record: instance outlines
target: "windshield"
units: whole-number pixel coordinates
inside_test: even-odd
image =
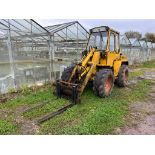
[[[100,32],[92,33],[89,39],[88,46],[87,45],[87,50],[89,50],[89,48],[94,47],[95,47],[100,50],[106,50],[107,46],[107,44],[108,32],[107,31],[105,32]]]

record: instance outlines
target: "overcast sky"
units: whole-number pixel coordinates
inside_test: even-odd
[[[139,20],[135,19],[116,19],[109,19],[111,20],[105,19],[80,19],[76,20],[78,21],[88,30],[93,27],[97,26],[101,26],[104,25],[112,27],[112,28],[117,30],[121,32],[122,34],[126,31],[132,30],[142,32],[140,33],[145,34],[145,32],[154,32],[155,34],[155,19],[143,19]],[[75,19],[51,19],[53,20],[47,19],[42,19],[44,20],[38,19],[40,20],[36,20],[37,22],[43,26],[47,26],[51,25],[58,24],[66,22],[75,21]]]

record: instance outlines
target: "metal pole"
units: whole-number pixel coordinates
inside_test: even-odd
[[[78,33],[78,22],[77,24],[77,50],[76,59],[78,59],[78,45],[79,47],[78,42],[79,38]]]
[[[54,81],[56,77],[55,76],[54,63],[55,53],[54,40],[54,34],[51,38],[51,44],[52,58],[52,69],[53,75]]]
[[[54,68],[53,64],[54,60],[54,36],[49,36],[48,47],[49,45],[49,52],[50,66],[50,82],[52,79],[53,76],[54,78]],[[52,71],[52,75],[51,73]]]
[[[32,62],[33,72],[33,76],[34,86],[36,83],[36,77],[35,70],[34,57],[35,57],[34,50],[33,39],[31,38],[31,41],[32,45],[31,43],[32,56]],[[32,20],[31,23],[31,35],[32,37],[32,28],[33,24],[32,26]]]
[[[51,39],[53,40],[51,40],[52,50],[52,60],[54,60],[55,56],[55,52],[54,39],[54,34]]]
[[[69,39],[68,34],[68,28],[66,26],[66,40],[64,44],[65,44],[64,48],[65,46],[62,56],[65,57],[67,56],[67,59],[70,54],[68,54],[68,51],[66,53],[66,50],[69,50],[68,48],[68,44],[67,39]]]
[[[52,64],[51,59],[52,58],[51,54],[52,56],[51,52],[51,48],[50,44],[51,36],[49,36],[48,44],[49,54],[49,61],[50,59],[49,66],[49,71],[50,69],[49,74],[49,78],[51,82],[52,77],[51,76],[51,71],[52,67],[51,62]]]
[[[10,66],[12,78],[13,78],[14,86],[13,86],[16,91],[17,89],[15,77],[15,69],[13,55],[12,47],[11,40],[11,36],[10,23],[8,18],[8,26],[9,28],[7,32],[8,36],[7,44],[8,48],[9,56]]]
[[[67,40],[67,27],[66,29],[66,42]]]

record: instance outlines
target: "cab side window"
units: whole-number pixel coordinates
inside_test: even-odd
[[[119,38],[117,33],[116,35],[116,51],[120,50],[119,49]]]
[[[114,37],[115,39],[114,33],[111,32],[110,37],[110,51],[114,51],[115,49],[115,41]]]
[[[101,48],[100,45],[101,47],[101,42],[100,38],[101,40],[100,35],[96,35],[95,38],[95,44],[96,42],[95,46],[99,49]]]

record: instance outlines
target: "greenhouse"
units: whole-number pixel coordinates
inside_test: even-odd
[[[52,46],[53,51],[50,59],[54,60],[53,61],[53,68],[52,68],[54,75],[55,79],[60,77],[61,75],[61,71],[63,71],[64,67],[69,65],[71,63],[79,61],[81,58],[81,53],[86,47],[87,42],[88,38],[88,33],[86,29],[77,21],[73,21],[73,22],[64,23],[45,27],[45,29],[49,32],[51,36],[51,40]]]
[[[147,42],[144,40],[139,40],[139,42],[142,48],[147,48]]]
[[[0,68],[1,72],[0,77],[0,92],[3,93],[7,91],[12,88],[17,89],[25,85],[29,85],[38,84],[54,79],[60,76],[60,70],[61,66],[65,65],[69,65],[71,62],[76,61],[80,58],[80,51],[85,48],[86,43],[88,38],[88,33],[81,24],[76,21],[57,25],[49,26],[45,28],[33,20],[25,19],[1,19],[0,22]],[[67,60],[62,60],[63,56]]]
[[[61,58],[67,58],[71,59],[71,56],[75,56],[72,58],[75,59],[79,58],[79,55],[82,49],[83,50],[86,46],[88,36],[88,32],[87,31],[79,22],[75,21],[74,22],[70,22],[56,25],[48,26],[44,28],[49,31],[52,36],[52,40],[54,43],[54,57]]]
[[[121,35],[120,38],[120,43],[122,51],[125,52],[130,51],[131,44],[130,41],[125,34],[123,35]]]
[[[147,40],[147,45],[149,49],[152,49],[153,47],[152,42],[148,41]]]
[[[128,47],[131,43],[127,36],[125,34],[120,36],[120,41],[121,45],[126,45],[124,46],[128,45]]]
[[[140,55],[140,59],[142,62],[150,59],[151,55],[150,54],[146,40],[139,40],[139,41],[141,45]]]
[[[142,46],[141,45],[138,39],[136,38],[129,38],[130,42],[132,47],[134,47],[138,49]]]

